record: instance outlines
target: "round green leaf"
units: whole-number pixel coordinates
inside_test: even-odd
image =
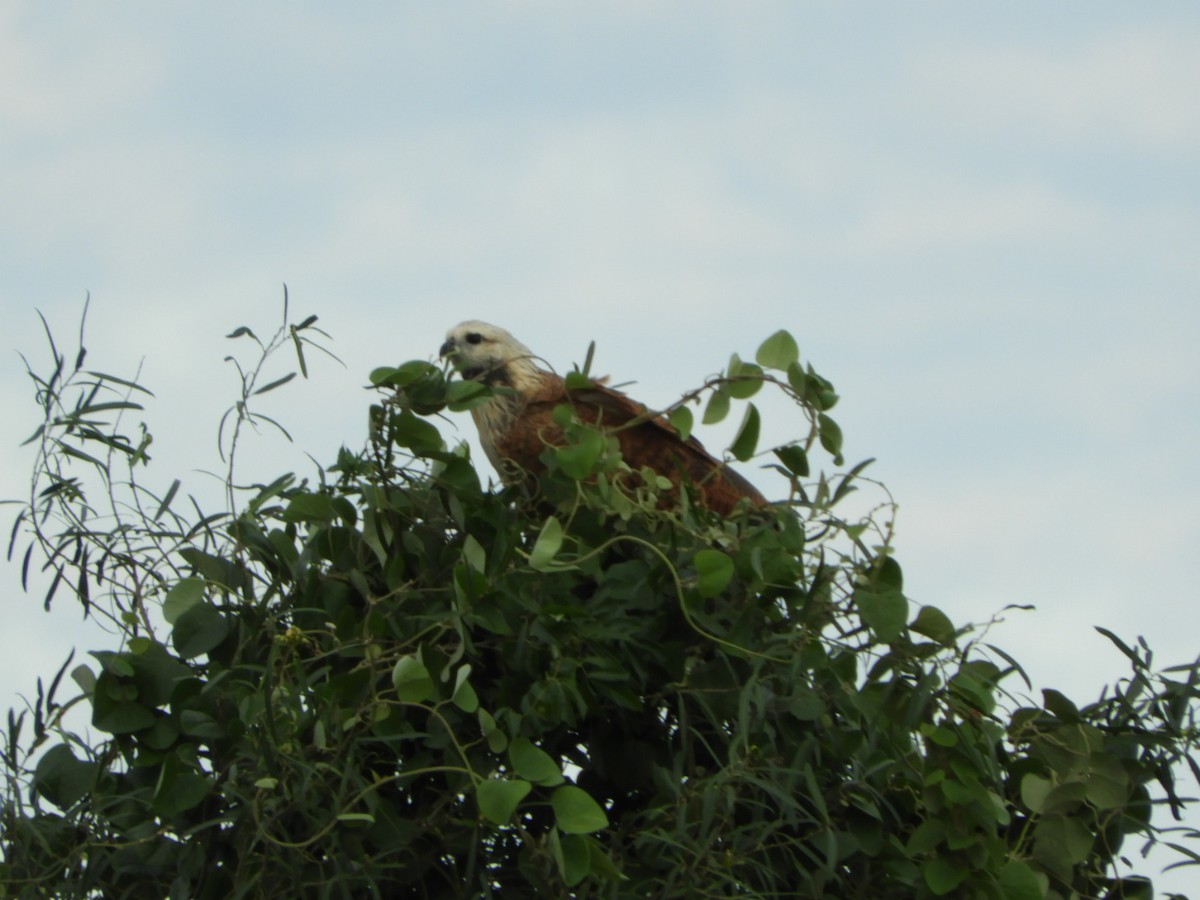
[[[690,409],[686,407],[678,407],[670,412],[668,416],[669,423],[678,433],[680,439],[686,441],[691,434],[694,426],[694,416]]]
[[[408,655],[399,659],[393,668],[392,675],[393,685],[402,701],[421,702],[434,697],[435,688],[432,676],[419,656]]]
[[[173,625],[180,616],[203,598],[205,583],[202,578],[194,577],[189,577],[181,580],[169,589],[162,602],[162,612],[167,623]]]
[[[604,811],[594,799],[585,791],[575,785],[565,785],[555,789],[550,798],[559,829],[568,834],[583,834],[595,832],[608,826],[608,818]]]
[[[578,442],[568,446],[558,448],[555,452],[555,460],[563,472],[573,479],[582,480],[592,475],[606,444],[606,438],[602,433],[588,428],[580,434]]]
[[[809,477],[810,469],[806,453],[803,447],[797,444],[793,444],[775,449],[774,453],[783,465],[793,474],[801,478]]]
[[[958,862],[948,857],[940,857],[927,861],[922,867],[922,873],[926,883],[932,893],[938,896],[942,896],[950,893],[966,878],[967,870]]]
[[[443,449],[443,442],[440,434],[436,427],[405,408],[393,421],[394,435],[395,442],[400,446],[412,449],[416,453],[438,452]]]
[[[1004,893],[1005,900],[1042,900],[1044,893],[1037,875],[1026,863],[1019,860],[1010,859],[1001,870],[999,878],[999,883]]]
[[[164,767],[164,775],[160,780],[153,801],[153,807],[161,816],[173,816],[192,808],[201,803],[210,792],[212,785],[209,779],[197,773],[189,771],[172,772],[172,767]]]
[[[908,600],[899,592],[891,591],[879,593],[860,589],[854,595],[862,620],[876,635],[880,641],[889,642],[897,638],[903,632],[907,619]]]
[[[740,362],[736,371],[731,370],[728,374],[731,379],[724,387],[734,399],[748,399],[760,391],[764,383],[762,376],[762,371],[758,366],[751,363]]]
[[[220,644],[228,634],[229,624],[225,617],[212,604],[205,602],[198,602],[190,607],[177,618],[172,633],[172,641],[178,655],[185,659],[193,658],[211,650]]]
[[[78,760],[68,745],[59,744],[46,751],[38,762],[32,783],[36,791],[51,802],[65,810],[91,790],[95,784],[99,768],[99,763]]]
[[[398,367],[379,367],[370,371],[369,380],[373,386],[383,386],[387,385],[398,387],[411,384],[422,378],[440,374],[438,368],[429,362],[420,360],[411,360]]]
[[[721,551],[710,549],[702,549],[695,555],[694,562],[697,572],[697,590],[701,597],[708,598],[717,596],[728,586],[734,574],[734,565],[732,559]]]
[[[465,411],[487,402],[492,396],[492,390],[487,386],[480,382],[472,380],[456,380],[447,384],[446,395],[448,408],[453,412]]]
[[[509,757],[515,771],[524,779],[547,786],[559,785],[564,781],[559,764],[551,756],[535,746],[527,738],[519,737],[513,740],[509,749]]]
[[[1031,772],[1021,779],[1021,800],[1031,812],[1041,812],[1046,799],[1054,788],[1055,783]]]
[[[506,779],[493,778],[481,782],[476,788],[476,797],[480,812],[487,819],[498,825],[506,825],[510,820],[518,805],[533,787],[529,782],[517,779],[510,780]]]
[[[758,364],[764,367],[779,370],[786,370],[791,366],[799,362],[799,348],[793,336],[787,330],[779,330],[769,337],[759,346],[755,357]]]
[[[333,500],[330,495],[317,493],[299,493],[292,496],[283,514],[284,520],[290,522],[301,522],[324,523],[332,522],[334,518]]]
[[[948,645],[953,644],[956,634],[955,629],[948,616],[938,608],[931,606],[923,606],[909,627],[912,631],[930,638],[939,644]]]

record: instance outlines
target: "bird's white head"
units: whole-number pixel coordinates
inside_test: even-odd
[[[508,385],[520,389],[528,379],[539,374],[532,351],[504,329],[481,321],[470,320],[461,323],[448,331],[439,355],[449,359],[464,378],[479,380],[490,385]]]

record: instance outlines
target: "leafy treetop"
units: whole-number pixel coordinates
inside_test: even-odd
[[[562,411],[569,444],[548,448],[537,492],[484,490],[465,446],[446,447],[437,418],[487,400],[490,390],[420,360],[374,370],[368,441],[307,480],[290,475],[238,489],[232,465],[243,425],[266,421],[261,397],[292,377],[268,377],[265,365],[281,347],[293,346],[306,378],[305,348],[320,347],[314,317],[286,324],[266,342],[240,327],[229,338],[253,343],[255,359],[238,367],[240,394],[221,426],[228,469],[226,510],[182,509],[179,480],[159,495],[141,483],[149,437],[128,438],[124,422],[147,391],[135,382],[66,363],[53,344],[50,374],[31,373],[43,415],[31,495],[20,505],[9,555],[27,539],[21,577],[37,562],[52,581],[45,602],[64,589],[121,630],[121,645],[70,671],[80,695],[60,703],[70,659],[26,711],[10,712],[2,756],[8,794],[0,818],[0,891],[4,896],[119,897],[660,897],[1062,898],[1151,896],[1148,878],[1115,874],[1130,839],[1166,840],[1155,809],[1182,806],[1174,775],[1195,744],[1196,665],[1154,673],[1149,649],[1106,634],[1129,660],[1132,674],[1082,707],[1051,690],[1037,704],[1005,690],[1022,669],[978,630],[906,598],[886,501],[867,516],[843,512],[867,465],[813,474],[818,453],[842,464],[835,392],[782,330],[663,413],[686,434],[698,403],[708,424],[747,404],[730,452],[738,460],[762,459],[789,480],[791,494],[767,512],[722,519],[687,502],[661,509],[654,477],[623,481],[617,443]],[[761,451],[761,413],[750,399],[766,388],[788,396],[804,424],[794,442]],[[63,714],[79,702],[89,707],[95,739],[71,731]],[[1187,862],[1199,860],[1193,844],[1174,844]]]

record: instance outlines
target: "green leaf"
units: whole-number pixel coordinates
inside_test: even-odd
[[[919,728],[920,732],[935,744],[945,747],[955,747],[958,743],[958,735],[952,729],[929,722],[923,722]]]
[[[1086,799],[1096,808],[1100,810],[1118,809],[1130,800],[1130,781],[1129,776],[1118,759],[1110,756],[1094,754],[1086,782]]]
[[[946,857],[939,857],[928,861],[922,867],[922,873],[926,883],[932,893],[938,896],[942,896],[951,892],[966,878],[967,870],[962,864],[953,859]]]
[[[476,785],[476,799],[481,815],[499,826],[508,824],[517,807],[532,789],[532,785],[525,780],[490,778]]]
[[[393,421],[394,439],[397,445],[411,449],[417,454],[440,452],[443,448],[443,441],[436,427],[418,416],[408,409],[404,409]]]
[[[178,773],[161,779],[153,799],[153,808],[162,816],[171,817],[186,811],[200,804],[210,792],[212,784],[206,777],[191,771],[179,771]],[[164,776],[168,767],[164,767]]]
[[[468,680],[472,668],[470,664],[461,665],[456,674],[455,687],[450,700],[466,713],[473,713],[479,708],[478,696]]]
[[[156,718],[152,710],[136,700],[136,689],[121,683],[109,673],[104,673],[97,681],[96,689],[93,693],[93,712],[92,723],[97,729],[113,734],[126,734],[140,731],[153,725]]]
[[[333,498],[330,494],[302,492],[294,494],[290,499],[288,505],[283,512],[283,520],[289,522],[304,522],[327,523],[332,522],[335,517]]]
[[[447,383],[446,391],[447,408],[454,412],[470,410],[488,401],[493,395],[491,388],[480,382],[472,380],[458,380]]]
[[[207,741],[218,740],[226,736],[226,730],[220,726],[214,718],[208,714],[198,710],[189,709],[181,711],[179,724],[184,734]]]
[[[910,856],[918,856],[926,853],[944,841],[946,834],[946,825],[941,819],[933,818],[928,818],[915,828],[905,846],[905,852]]]
[[[468,534],[464,540],[463,551],[463,556],[467,563],[475,572],[482,573],[486,571],[486,551],[476,538],[472,535]]]
[[[189,659],[207,653],[219,645],[229,633],[229,624],[225,616],[210,603],[202,601],[196,603],[178,616],[172,631],[172,642],[180,658]]]
[[[168,510],[181,485],[180,479],[175,479],[169,488],[166,494],[160,502],[156,511],[151,518],[156,521]]]
[[[939,644],[946,646],[953,644],[956,636],[955,628],[947,615],[938,608],[931,606],[922,606],[917,615],[909,627],[912,631],[930,638]]]
[[[95,784],[99,768],[99,763],[82,761],[76,758],[69,746],[61,743],[46,751],[38,761],[33,778],[33,787],[41,795],[61,809],[66,810],[91,791]]]
[[[1052,689],[1042,689],[1045,708],[1064,721],[1072,723],[1079,722],[1081,717],[1078,708],[1072,701],[1059,691]]]
[[[727,415],[730,408],[730,395],[723,386],[712,393],[707,403],[702,419],[703,424],[707,425],[721,422]]]
[[[566,374],[564,378],[564,385],[568,392],[584,390],[595,388],[596,384],[589,376],[586,372],[577,369],[573,369]]]
[[[822,413],[818,415],[819,439],[822,447],[833,456],[835,464],[841,465],[842,460],[841,450],[843,443],[842,431],[836,422],[826,414]]]
[[[530,553],[529,562],[531,567],[539,571],[545,571],[551,564],[561,548],[564,538],[564,532],[561,524],[555,516],[549,516],[541,528]]]
[[[580,436],[578,442],[555,450],[555,460],[564,473],[575,480],[584,480],[593,474],[598,460],[606,445],[606,439],[603,434],[592,429],[586,429]]]
[[[680,439],[686,441],[692,433],[694,425],[694,418],[693,414],[689,408],[680,406],[671,411],[668,416],[669,423],[678,433]]]
[[[880,593],[859,589],[854,595],[862,620],[876,635],[879,640],[886,643],[896,639],[903,632],[907,619],[908,601],[900,592],[890,591]]]
[[[920,872],[925,878],[925,883],[936,896],[943,896],[950,893],[964,881],[967,876],[967,870],[958,860],[947,857],[939,857],[931,859],[920,868]]]
[[[409,702],[422,702],[433,697],[435,693],[435,687],[432,677],[419,654],[415,655],[410,654],[400,658],[393,667],[392,676],[393,685],[400,699]]]
[[[573,887],[581,883],[591,871],[591,856],[588,839],[581,834],[564,834],[560,840],[555,832],[551,832],[552,839],[559,841],[560,853],[556,857],[564,883],[569,887]]]
[[[89,370],[85,373],[102,381],[114,383],[146,394],[150,396],[155,396],[151,391],[135,382],[122,378],[97,371]]]
[[[722,388],[728,392],[730,396],[736,399],[747,399],[758,393],[764,384],[761,368],[755,364],[743,362],[735,357],[735,362],[731,364],[728,374],[729,380]]]
[[[876,558],[876,562],[871,575],[871,583],[877,589],[882,590],[903,591],[903,580],[902,569],[899,563],[894,557],[885,555]]]
[[[1022,802],[1032,813],[1041,813],[1047,797],[1054,786],[1052,781],[1033,773],[1028,773],[1021,779],[1020,792]]]
[[[590,874],[613,881],[625,881],[630,880],[620,870],[596,840],[590,837],[586,839],[590,853]]]
[[[701,597],[710,598],[719,595],[728,585],[733,577],[735,569],[733,561],[728,555],[720,551],[711,549],[702,549],[695,554],[694,562],[697,572],[697,590]]]
[[[565,785],[556,789],[551,795],[550,800],[559,829],[568,834],[588,834],[602,829],[608,826],[608,818],[604,811],[594,799],[584,790],[574,785]]]
[[[1087,794],[1087,786],[1079,781],[1071,780],[1055,786],[1045,798],[1042,811],[1044,815],[1060,814],[1074,815],[1085,799]]]
[[[477,712],[481,732],[484,736],[491,751],[496,754],[503,752],[507,744],[507,736],[497,725],[493,716],[481,707]]]
[[[800,478],[809,477],[810,469],[806,453],[803,447],[797,444],[793,444],[775,449],[774,453],[783,465],[794,475]]]
[[[790,333],[785,330],[779,330],[765,340],[758,348],[755,358],[758,364],[764,367],[778,370],[785,371],[791,366],[798,363],[799,357],[799,351],[798,344]]]
[[[162,602],[162,613],[167,623],[173,625],[183,613],[202,600],[204,595],[205,583],[203,579],[195,577],[187,577],[178,582],[169,589]]]
[[[287,375],[273,381],[253,391],[251,396],[260,395],[275,389],[289,382],[295,378],[297,373],[293,372]]]
[[[1004,893],[1005,900],[1043,900],[1044,894],[1042,887],[1037,875],[1029,865],[1022,861],[1011,858],[1000,871],[999,883]]]
[[[440,370],[431,363],[421,360],[411,360],[398,367],[379,367],[371,371],[369,375],[369,380],[372,385],[378,387],[384,386],[403,387],[414,383],[423,378],[434,376],[440,376]]]
[[[1034,836],[1035,845],[1034,852],[1036,858],[1051,865],[1061,866],[1065,864],[1071,866],[1079,864],[1087,858],[1091,850],[1095,837],[1085,824],[1077,819],[1062,815],[1044,816],[1035,827]]]
[[[731,450],[732,454],[740,461],[746,461],[754,455],[759,438],[760,430],[760,415],[754,404],[749,403],[743,421],[735,438]]]
[[[535,746],[527,738],[517,737],[512,742],[509,748],[509,757],[516,774],[529,781],[547,786],[561,784],[564,780],[560,766],[551,756]]]

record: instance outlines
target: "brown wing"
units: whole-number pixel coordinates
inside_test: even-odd
[[[560,377],[547,374],[538,391],[525,398],[524,410],[518,421],[497,443],[498,451],[526,471],[537,471],[540,467],[539,457],[546,445],[561,445],[564,440],[561,428],[554,422],[552,413],[555,406],[569,401],[580,420],[599,426],[615,433],[625,462],[635,470],[648,467],[669,479],[677,489],[682,480],[693,484],[698,503],[723,515],[730,515],[741,498],[748,497],[754,505],[767,505],[767,500],[748,481],[713,458],[694,436],[682,441],[677,430],[659,415],[629,424],[647,415],[646,407],[624,394],[598,383],[569,391]]]

